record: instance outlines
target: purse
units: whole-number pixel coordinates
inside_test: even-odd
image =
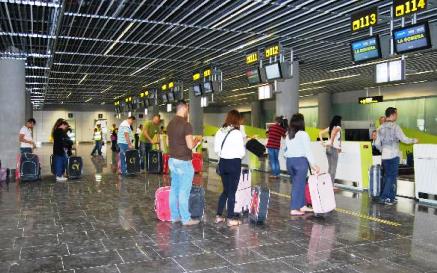
[[[230,130],[226,135],[223,141],[222,140],[221,148],[220,153],[223,148],[225,142],[229,134],[234,130],[237,130],[234,128]],[[220,176],[221,176],[220,168],[219,167],[219,163],[216,167],[216,174]]]

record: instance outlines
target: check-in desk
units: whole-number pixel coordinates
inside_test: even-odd
[[[414,153],[415,193],[417,199],[422,202],[431,203],[437,206],[437,145],[433,144],[415,144],[413,149]]]

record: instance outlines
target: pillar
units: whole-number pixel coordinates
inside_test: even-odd
[[[261,120],[261,101],[258,100],[251,103],[251,125],[254,127],[262,127],[260,126]]]
[[[286,81],[277,81],[277,90],[280,92],[275,94],[276,98],[276,116],[283,116],[289,119],[292,115],[299,112],[299,64],[296,60],[293,63],[293,77],[285,80]]]
[[[325,128],[329,127],[331,116],[332,118],[332,110],[331,93],[327,92],[322,92],[317,95],[318,101],[318,128]]]
[[[16,156],[19,151],[18,135],[20,128],[24,125],[25,119],[25,109],[26,105],[25,90],[25,60],[7,59],[0,59],[0,140],[0,159],[2,163],[2,167],[13,169],[15,169],[16,160]]]
[[[33,104],[31,102],[31,97],[29,93],[27,91],[25,94],[25,119],[33,118]]]
[[[189,93],[189,119],[191,124],[193,128],[193,134],[196,135],[203,135],[203,109],[201,106],[201,97],[199,96],[195,96],[193,90],[192,92],[192,88],[190,88]]]

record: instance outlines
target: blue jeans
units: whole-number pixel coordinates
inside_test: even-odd
[[[268,148],[269,161],[270,163],[272,174],[275,176],[279,176],[280,174],[279,154],[279,149],[272,148]]]
[[[97,151],[98,155],[102,155],[102,150],[101,152],[102,146],[102,141],[97,141],[96,139],[94,149],[92,150],[91,155],[94,155]]]
[[[171,158],[169,160],[169,166],[171,173],[171,183],[170,200],[171,220],[174,221],[180,219],[184,224],[191,219],[191,215],[189,211],[189,202],[190,192],[192,187],[192,183],[194,175],[194,171],[193,166],[191,161],[177,160],[179,159]]]
[[[32,148],[20,148],[20,152],[21,154],[28,153],[32,153]]]
[[[119,143],[118,145],[120,150],[119,157],[120,155],[120,159],[121,169],[122,175],[126,175],[127,169],[126,158],[125,154],[128,149],[129,149],[128,144]]]
[[[54,165],[55,175],[58,177],[60,177],[64,175],[66,169],[67,163],[67,155],[65,154],[63,155],[54,155]]]
[[[227,218],[231,219],[234,218],[235,196],[237,191],[240,178],[241,170],[241,159],[220,159],[219,164],[220,171],[221,175],[221,179],[223,184],[223,191],[219,198],[218,204],[217,215],[222,216],[226,204],[227,206]]]
[[[286,159],[287,170],[290,176],[292,183],[291,201],[290,206],[291,210],[298,210],[305,206],[305,190],[306,180],[308,172],[309,164],[305,157],[294,157]]]
[[[389,200],[393,202],[395,199],[396,194],[397,180],[399,165],[400,160],[399,157],[394,157],[396,158],[386,160],[382,160],[383,170],[383,183],[384,187],[381,194],[381,198],[382,200],[387,199],[391,199]]]

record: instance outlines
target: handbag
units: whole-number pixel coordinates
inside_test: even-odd
[[[223,141],[222,141],[220,153],[222,151],[224,144],[229,134],[234,130],[237,130],[234,128],[230,130],[226,135]],[[219,167],[219,163],[216,167],[216,174],[220,176],[221,176],[220,168]]]

